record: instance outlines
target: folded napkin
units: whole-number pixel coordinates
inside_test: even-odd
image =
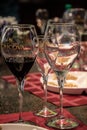
[[[54,129],[47,126],[46,123],[47,119],[45,118],[40,117],[35,115],[31,112],[23,112],[23,117],[24,121],[31,122],[32,122],[36,125],[41,127],[46,128],[49,130],[54,130]],[[6,123],[13,122],[17,121],[18,117],[18,113],[14,113],[12,114],[4,114],[0,115],[0,123]],[[82,123],[78,120],[79,124],[80,125],[72,130],[87,130],[87,126],[86,125]],[[67,111],[64,109],[64,111],[65,115],[66,115],[71,118],[76,119],[76,118]]]
[[[33,94],[43,99],[44,97],[44,93],[43,89],[42,84],[40,81],[41,76],[40,73],[29,73],[26,78],[25,87],[24,86],[25,91],[31,92]],[[70,106],[79,106],[87,104],[87,96],[83,95],[74,95],[64,94],[64,101],[63,99],[64,105],[65,107]],[[60,103],[59,98],[60,100],[59,94],[51,92],[48,91],[48,101],[56,105],[60,105]],[[1,78],[10,83],[15,84],[16,82],[15,77],[11,75],[7,76],[2,76]]]

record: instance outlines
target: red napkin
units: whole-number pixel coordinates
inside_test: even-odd
[[[41,98],[44,98],[44,93],[42,85],[40,81],[40,77],[41,77],[40,73],[30,73],[32,74],[28,74],[26,78],[25,86],[24,90],[25,88],[25,91],[28,91],[37,96]],[[87,104],[87,96],[81,95],[74,95],[64,94],[64,100],[63,100],[65,108],[67,106],[78,106]],[[59,94],[53,93],[48,91],[48,101],[56,105],[60,105],[60,103],[59,98],[60,100]],[[10,83],[15,84],[16,82],[15,78],[13,77],[15,76],[3,76],[2,79],[3,79]]]
[[[30,73],[32,74],[28,74],[26,78],[25,89],[25,91],[28,91],[42,98],[44,98],[41,96],[45,94],[44,93],[42,87],[41,88],[42,84],[40,83],[40,79],[41,75],[38,73]],[[87,104],[87,98],[86,96],[78,95],[79,96],[75,95],[77,96],[73,95],[64,95],[64,106],[77,106]],[[46,118],[41,118],[43,117],[36,116],[31,112],[24,112],[23,115],[24,120],[28,121],[32,121],[32,122],[36,123],[36,125],[46,128],[50,130],[53,130],[53,128],[50,128],[46,126]],[[15,121],[18,119],[18,113],[13,113],[15,114],[4,114],[0,115],[0,123],[5,123]],[[54,93],[48,92],[48,101],[49,101],[54,104],[57,105],[59,104],[59,95]],[[10,83],[15,84],[16,82],[15,78],[13,77],[15,76],[4,76],[1,78],[9,82]],[[81,122],[79,120],[79,125],[78,127],[73,129],[74,130],[86,130],[87,128],[87,126]],[[68,116],[68,117],[75,118],[73,115],[64,109],[64,114]]]
[[[46,123],[47,119],[45,118],[41,118],[43,117],[36,116],[31,112],[23,112],[23,119],[26,121],[34,122],[35,124],[41,127],[42,127],[46,128],[50,130],[55,130],[52,128],[48,128],[50,127],[46,126]],[[13,113],[15,114],[4,114],[0,115],[0,123],[6,123],[13,122],[17,121],[18,117],[18,113]],[[79,121],[77,122],[79,122],[79,126],[78,127],[73,129],[74,130],[87,130],[87,126]],[[75,119],[75,117],[70,114],[70,113],[65,110],[64,111],[65,115],[67,115],[67,116]]]

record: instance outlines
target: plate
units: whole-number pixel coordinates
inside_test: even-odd
[[[14,124],[10,123],[5,123],[7,124],[0,124],[0,130],[47,130],[47,129],[40,127],[39,127],[32,125],[27,124],[23,124],[19,123],[21,124],[13,123]]]
[[[87,72],[81,71],[70,71],[67,75],[64,87],[64,89],[63,93],[68,94],[82,94],[84,90],[87,94]],[[48,79],[47,90],[54,92],[59,93],[59,84],[58,86],[56,75],[53,73],[52,73],[48,75],[50,77]],[[41,82],[43,82],[42,79],[41,77]]]

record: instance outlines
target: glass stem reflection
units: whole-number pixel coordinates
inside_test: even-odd
[[[18,86],[19,98],[19,122],[23,122],[22,115],[23,102],[23,94],[24,84],[24,80],[20,81],[18,81]]]

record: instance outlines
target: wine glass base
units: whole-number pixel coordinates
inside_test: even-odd
[[[80,124],[75,120],[70,118],[65,118],[61,119],[55,118],[57,119],[52,119],[48,121],[46,125],[50,127],[61,129],[71,129],[76,127]]]
[[[35,115],[43,117],[52,117],[57,115],[57,112],[54,111],[47,108],[43,108],[43,109],[35,114]]]

